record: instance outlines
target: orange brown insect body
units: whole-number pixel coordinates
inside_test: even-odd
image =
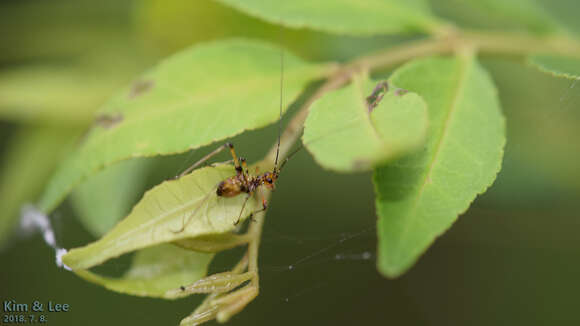
[[[257,188],[263,185],[270,189],[274,189],[274,183],[277,177],[277,174],[272,172],[267,172],[261,175],[245,177],[243,175],[239,175],[233,176],[221,182],[218,186],[216,193],[218,196],[225,197],[234,197],[242,193],[246,193],[250,194],[254,192]]]
[[[266,172],[261,175],[254,176],[250,175],[244,158],[237,158],[232,144],[227,142],[224,146],[230,149],[233,159],[235,165],[236,175],[228,178],[218,184],[216,192],[217,195],[223,197],[234,197],[242,193],[245,193],[250,195],[254,193],[256,189],[263,185],[270,189],[274,189],[274,184],[280,172],[276,166],[273,171]]]
[[[226,143],[222,148],[228,147],[232,155],[236,173],[237,174],[220,182],[217,186],[216,195],[222,197],[234,197],[243,193],[247,194],[246,200],[243,205],[238,219],[234,224],[238,224],[246,204],[249,199],[259,187],[264,186],[272,191],[275,187],[275,183],[279,175],[280,171],[277,165],[277,157],[273,171],[269,171],[258,175],[250,175],[244,158],[238,158],[232,143]],[[250,218],[254,214],[267,208],[266,200],[262,197],[262,209],[251,213]]]

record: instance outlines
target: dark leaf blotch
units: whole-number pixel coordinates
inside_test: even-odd
[[[145,93],[149,91],[153,88],[154,84],[155,83],[151,80],[137,80],[133,85],[129,93],[129,98],[132,99]]]

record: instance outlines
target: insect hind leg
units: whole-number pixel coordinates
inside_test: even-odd
[[[229,165],[234,162],[233,161],[232,159],[229,160],[220,162],[216,162],[208,164],[204,164],[204,167],[207,166],[215,168],[216,167],[223,165]]]
[[[244,201],[241,209],[237,219],[234,223],[234,225],[237,225],[239,223],[242,216],[244,210],[248,201],[252,195],[253,194],[248,194],[245,199]]]
[[[249,217],[252,222],[255,222],[254,215],[264,211],[268,208],[267,204],[263,198],[262,208],[254,211],[250,213]]]
[[[227,142],[213,151],[203,157],[181,173],[174,178],[177,179],[182,177],[201,165],[214,156],[220,153],[223,149],[228,148],[232,156],[232,160],[227,162],[233,161],[236,170],[238,174],[242,172],[242,168],[239,161],[234,149],[234,144]]]
[[[254,215],[264,211],[268,208],[268,204],[265,198],[262,195],[262,208],[255,210],[250,213],[248,218],[252,221],[255,221],[254,216]],[[237,221],[233,224],[236,225],[238,224],[243,213],[244,208],[247,201],[251,196],[250,194],[246,199],[243,206]]]

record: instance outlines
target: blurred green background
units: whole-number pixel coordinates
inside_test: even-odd
[[[376,240],[373,190],[369,174],[341,175],[321,170],[303,150],[288,164],[270,204],[260,254],[261,292],[257,299],[231,321],[230,325],[291,325],[297,322],[307,325],[400,324],[409,325],[580,325],[579,299],[580,285],[580,82],[553,78],[529,67],[519,58],[494,56],[481,58],[497,85],[508,128],[508,139],[503,167],[495,183],[419,261],[408,273],[396,280],[386,280],[377,273],[374,262]],[[343,37],[305,30],[285,30],[281,40],[279,28],[208,0],[80,1],[4,1],[0,1],[0,228],[16,214],[22,202],[35,200],[55,166],[91,123],[96,109],[110,94],[162,58],[194,43],[232,36],[259,38],[282,44],[306,59],[344,61],[369,51],[397,44],[411,37],[390,36],[369,38]],[[23,304],[38,300],[71,304],[71,312],[48,314],[48,325],[175,325],[195,308],[201,297],[170,301],[125,296],[86,282],[54,265],[54,251],[45,245],[39,235],[23,236],[14,230],[2,235],[0,254],[0,300],[15,300]],[[435,12],[468,27],[519,30],[518,20],[494,21],[459,0],[435,0],[431,2]],[[72,203],[66,202],[51,216],[59,244],[69,249],[96,239],[76,217]],[[153,160],[157,170],[142,180],[142,190],[170,177],[214,147],[210,146],[189,154]],[[251,161],[259,160],[276,138],[276,126],[234,137],[237,150]],[[572,33],[580,33],[580,4],[576,1],[544,1],[540,4]],[[210,268],[213,272],[223,270],[239,252],[220,255]],[[125,258],[108,265],[109,273],[119,273],[128,266]]]

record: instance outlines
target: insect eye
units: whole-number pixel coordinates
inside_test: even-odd
[[[271,178],[267,178],[266,180],[268,183],[272,183],[272,179]]]

